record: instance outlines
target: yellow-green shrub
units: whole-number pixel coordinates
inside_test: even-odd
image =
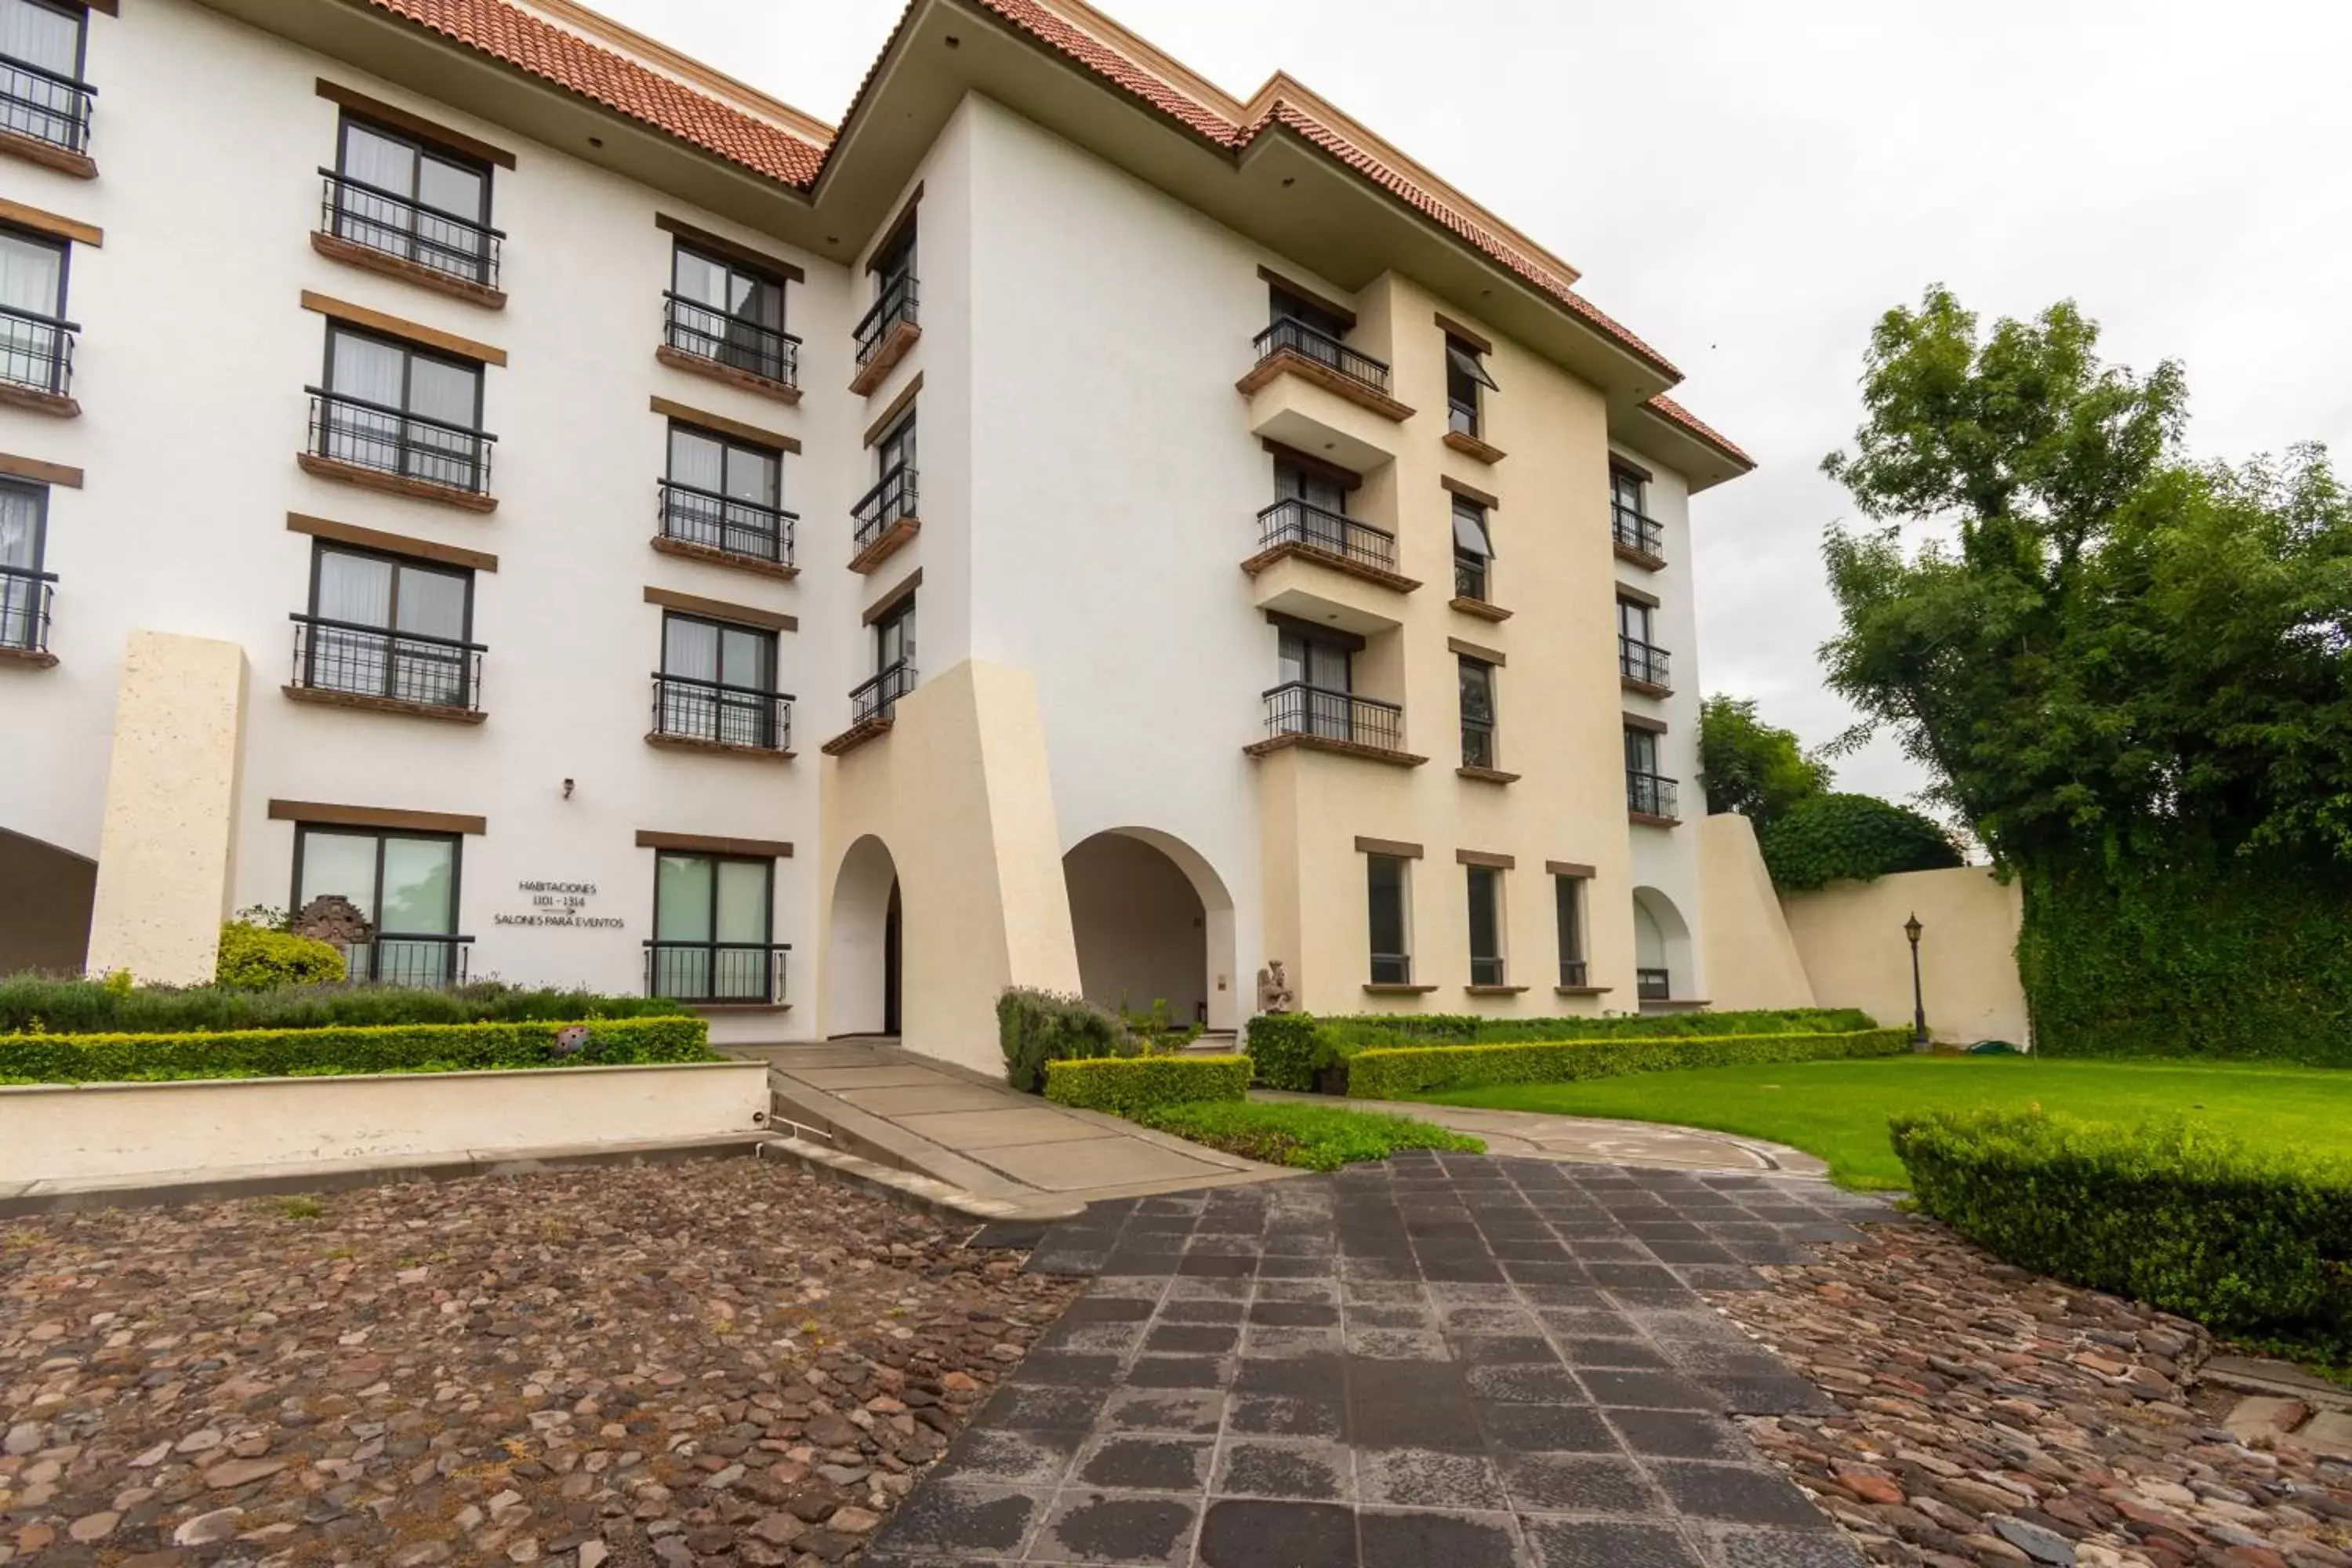
[[[241,991],[261,991],[281,986],[338,982],[346,978],[346,962],[341,951],[326,942],[242,922],[230,922],[221,927],[215,984]]]
[[[1087,1058],[1049,1061],[1045,1068],[1045,1097],[1057,1103],[1126,1116],[1157,1106],[1201,1101],[1244,1100],[1252,1071],[1248,1058],[1236,1055]]]

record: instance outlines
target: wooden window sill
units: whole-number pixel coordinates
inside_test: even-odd
[[[921,333],[919,323],[902,320],[895,323],[871,357],[856,372],[848,388],[856,396],[870,396],[919,340]]]
[[[1305,750],[1354,757],[1397,766],[1410,767],[1423,765],[1428,759],[1423,756],[1310,734],[1290,733],[1268,738],[1244,747],[1244,754],[1259,759],[1286,750]]]
[[[1249,396],[1284,374],[1295,374],[1386,419],[1401,423],[1413,416],[1414,410],[1358,380],[1286,347],[1269,354],[1236,383],[1236,390]]]
[[[499,505],[496,497],[451,486],[390,474],[306,451],[297,453],[298,465],[305,471],[321,479],[390,494],[437,503],[467,511],[488,514]]]
[[[717,566],[761,575],[782,581],[791,581],[798,576],[798,568],[793,565],[731,552],[713,547],[656,534],[650,541],[651,547],[658,552]]]
[[[1671,687],[1643,680],[1621,674],[1621,688],[1625,690],[1648,697],[1662,699],[1672,696],[1674,690]]]
[[[656,361],[680,371],[728,384],[789,405],[798,404],[802,398],[801,389],[791,384],[781,382],[679,350],[667,343],[656,347]]]
[[[869,574],[915,538],[921,529],[920,520],[916,517],[905,517],[894,522],[863,550],[855,554],[847,563],[848,570],[862,574]]]
[[[1464,986],[1465,994],[1475,995],[1514,995],[1526,993],[1531,987],[1522,984],[1474,984]]]
[[[1568,996],[1594,996],[1610,994],[1613,987],[1590,985],[1570,986],[1561,985],[1553,987],[1554,994]]]
[[[1295,557],[1400,593],[1411,593],[1423,584],[1418,581],[1337,553],[1293,542],[1284,542],[1241,563],[1241,570],[1254,578],[1282,560]]]
[[[1612,540],[1612,551],[1617,559],[1628,562],[1649,571],[1661,571],[1668,564],[1664,558],[1639,550]]]
[[[1449,430],[1443,437],[1444,444],[1448,447],[1488,465],[1498,463],[1507,456],[1505,452],[1475,436],[1461,432]]]
[[[1633,825],[1670,828],[1680,826],[1680,818],[1637,812],[1629,812],[1629,822]]]
[[[15,384],[0,384],[0,404],[60,418],[78,417],[81,411],[78,400],[70,396]]]
[[[1510,618],[1514,612],[1485,601],[1457,595],[1449,600],[1449,608],[1486,621],[1498,623]]]
[[[283,695],[293,701],[477,726],[486,721],[487,714],[481,710],[417,702],[333,689],[287,685],[280,688]]]
[[[781,763],[791,762],[796,754],[793,751],[700,739],[696,737],[671,735],[650,731],[644,736],[646,744],[662,749],[730,756],[751,760]]]
[[[81,179],[94,179],[98,172],[95,163],[89,155],[56,146],[40,139],[8,131],[0,131],[0,153]]]
[[[26,668],[55,668],[58,662],[58,657],[53,653],[10,647],[0,647],[0,666],[14,665]]]
[[[895,720],[890,716],[879,716],[858,724],[823,743],[819,749],[824,755],[840,757],[886,734],[894,727]]]
[[[1493,769],[1465,765],[1457,768],[1457,776],[1469,780],[1503,785],[1517,782],[1522,775]]]
[[[1439,989],[1438,985],[1405,983],[1366,983],[1362,987],[1363,992],[1370,994],[1423,994],[1433,993]]]
[[[337,236],[312,231],[310,246],[319,254],[346,265],[394,278],[491,310],[503,310],[508,297],[499,289],[459,278],[432,267],[404,258],[390,255]]]

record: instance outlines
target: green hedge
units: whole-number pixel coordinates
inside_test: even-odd
[[[13,1033],[94,1034],[170,1034],[402,1025],[547,1022],[691,1016],[675,1001],[544,988],[529,989],[487,982],[446,990],[369,985],[318,985],[251,992],[225,987],[110,986],[101,981],[16,976],[0,979],[0,1037]]]
[[[1322,1103],[1227,1101],[1181,1103],[1149,1108],[1133,1118],[1142,1125],[1246,1158],[1309,1170],[1330,1171],[1349,1163],[1378,1161],[1402,1150],[1424,1149],[1477,1153],[1486,1152],[1483,1141],[1412,1118],[1350,1110]]]
[[[1737,1065],[1895,1056],[1909,1050],[1910,1033],[1901,1029],[1876,1029],[1843,1034],[1802,1033],[1702,1037],[1565,1041],[1534,1044],[1391,1047],[1362,1051],[1349,1059],[1349,1096],[1360,1099],[1400,1099],[1444,1090],[1525,1083],[1562,1082],[1646,1072]]]
[[[1759,852],[1776,889],[1815,889],[1837,880],[1868,881],[1889,874],[1962,866],[1964,858],[1944,827],[1916,810],[1867,795],[1831,793],[1795,802],[1780,816],[1758,828]]]
[[[1891,1137],[1922,1208],[2010,1262],[2077,1284],[2125,1294],[2230,1333],[2297,1344],[2339,1359],[2352,1350],[2352,1159],[2254,1151],[2227,1136],[2189,1122],[2126,1126],[2085,1122],[2036,1112],[1946,1112],[1894,1118]]]
[[[1163,1056],[1139,1058],[1052,1060],[1045,1066],[1045,1097],[1056,1103],[1130,1117],[1155,1107],[1184,1102],[1244,1100],[1251,1075],[1249,1059],[1239,1055]]]
[[[219,937],[215,975],[216,985],[242,991],[263,991],[291,985],[337,983],[346,979],[346,961],[341,952],[328,942],[247,923],[232,922],[223,925]]]
[[[1007,1084],[1015,1089],[1033,1094],[1044,1091],[1047,1064],[1054,1061],[1134,1056],[1139,1049],[1118,1017],[1078,997],[1024,987],[1008,987],[1000,995],[996,1007]]]
[[[218,1033],[0,1036],[0,1080],[60,1083],[296,1076],[720,1060],[707,1044],[708,1025],[695,1016],[584,1020],[588,1037],[576,1053],[558,1054],[556,1023],[429,1025],[264,1030]]]

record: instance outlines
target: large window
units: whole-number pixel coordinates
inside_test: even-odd
[[[1678,786],[1676,780],[1660,774],[1658,734],[1629,724],[1623,731],[1629,811],[1636,816],[1669,819],[1676,816]]]
[[[787,386],[796,381],[796,341],[785,332],[785,284],[780,278],[761,272],[738,260],[718,257],[680,242],[675,247],[670,302],[669,342],[672,347]]]
[[[293,900],[297,912],[322,895],[338,895],[351,901],[373,927],[373,941],[352,947],[348,953],[351,978],[406,985],[446,985],[463,978],[462,946],[471,939],[457,935],[461,840],[453,836],[300,825],[297,826]]]
[[[1485,603],[1490,598],[1493,552],[1485,506],[1457,495],[1452,501],[1455,597]]]
[[[1503,870],[1494,866],[1472,865],[1465,867],[1471,984],[1475,985],[1499,985],[1506,984],[1501,891]]]
[[[1409,921],[1409,861],[1402,857],[1370,852],[1367,858],[1370,983],[1377,984],[1407,984],[1412,981]]]
[[[1482,390],[1498,390],[1482,362],[1479,347],[1449,333],[1445,340],[1449,431],[1479,437],[1482,427]]]
[[[1458,655],[1462,767],[1490,770],[1496,768],[1496,716],[1494,668],[1490,663],[1465,655]]]
[[[667,472],[664,487],[664,533],[669,538],[763,561],[790,563],[792,537],[782,504],[782,452],[685,425],[671,425]]]
[[[1352,645],[1285,626],[1279,633],[1277,646],[1278,689],[1286,693],[1280,709],[1286,730],[1341,741],[1355,740],[1354,704],[1351,698]]]
[[[24,231],[0,228],[0,382],[61,396],[67,392],[73,327],[65,319],[68,248],[66,241]]]
[[[47,580],[43,572],[47,489],[41,486],[0,479],[0,648],[38,652],[46,648]]]
[[[1624,679],[1653,687],[1664,688],[1670,685],[1670,667],[1667,653],[1654,644],[1653,606],[1621,596],[1618,601],[1621,672]]]
[[[916,597],[910,592],[874,620],[874,674],[851,691],[853,724],[890,716],[898,699],[912,689],[918,679]]]
[[[776,998],[771,919],[772,861],[663,851],[657,855],[655,923],[647,988],[653,994],[686,1001],[765,1003]]]
[[[0,130],[72,152],[84,152],[87,145],[91,96],[82,81],[86,8],[79,5],[53,4],[50,0],[0,0]]]
[[[478,493],[488,489],[488,449],[481,431],[483,366],[336,324],[328,329],[323,406],[315,433],[319,455],[377,471]]]
[[[772,750],[780,745],[777,714],[780,700],[776,686],[777,641],[775,633],[669,611],[665,615],[659,718],[663,735]]]
[[[917,426],[915,413],[911,408],[873,444],[876,479],[872,488],[853,506],[854,549],[861,554],[880,541],[897,522],[919,516],[917,457]]]
[[[1583,927],[1582,904],[1585,878],[1557,873],[1554,877],[1559,965],[1559,985],[1565,988],[1583,987],[1588,984]]]
[[[321,542],[315,549],[309,616],[303,618],[298,671],[301,685],[431,706],[467,709],[475,706],[478,682],[477,651],[470,641],[473,575],[470,571]]]
[[[876,289],[875,300],[853,328],[856,362],[861,368],[857,389],[869,390],[903,353],[907,339],[897,331],[903,325],[910,327],[919,321],[915,223],[910,214],[897,232],[878,248],[869,265]]]
[[[490,284],[496,247],[489,225],[491,177],[489,164],[349,115],[341,122],[331,213],[334,236],[471,282]]]
[[[1663,528],[1643,510],[1646,482],[1642,475],[1624,467],[1612,464],[1611,470],[1612,537],[1616,545],[1643,556],[1655,558],[1663,552]]]

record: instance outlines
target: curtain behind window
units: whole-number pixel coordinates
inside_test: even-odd
[[[26,0],[0,0],[0,53],[69,79],[78,75],[80,27],[78,18]]]
[[[0,487],[0,565],[37,571],[39,565],[41,499],[37,493],[14,487]]]

